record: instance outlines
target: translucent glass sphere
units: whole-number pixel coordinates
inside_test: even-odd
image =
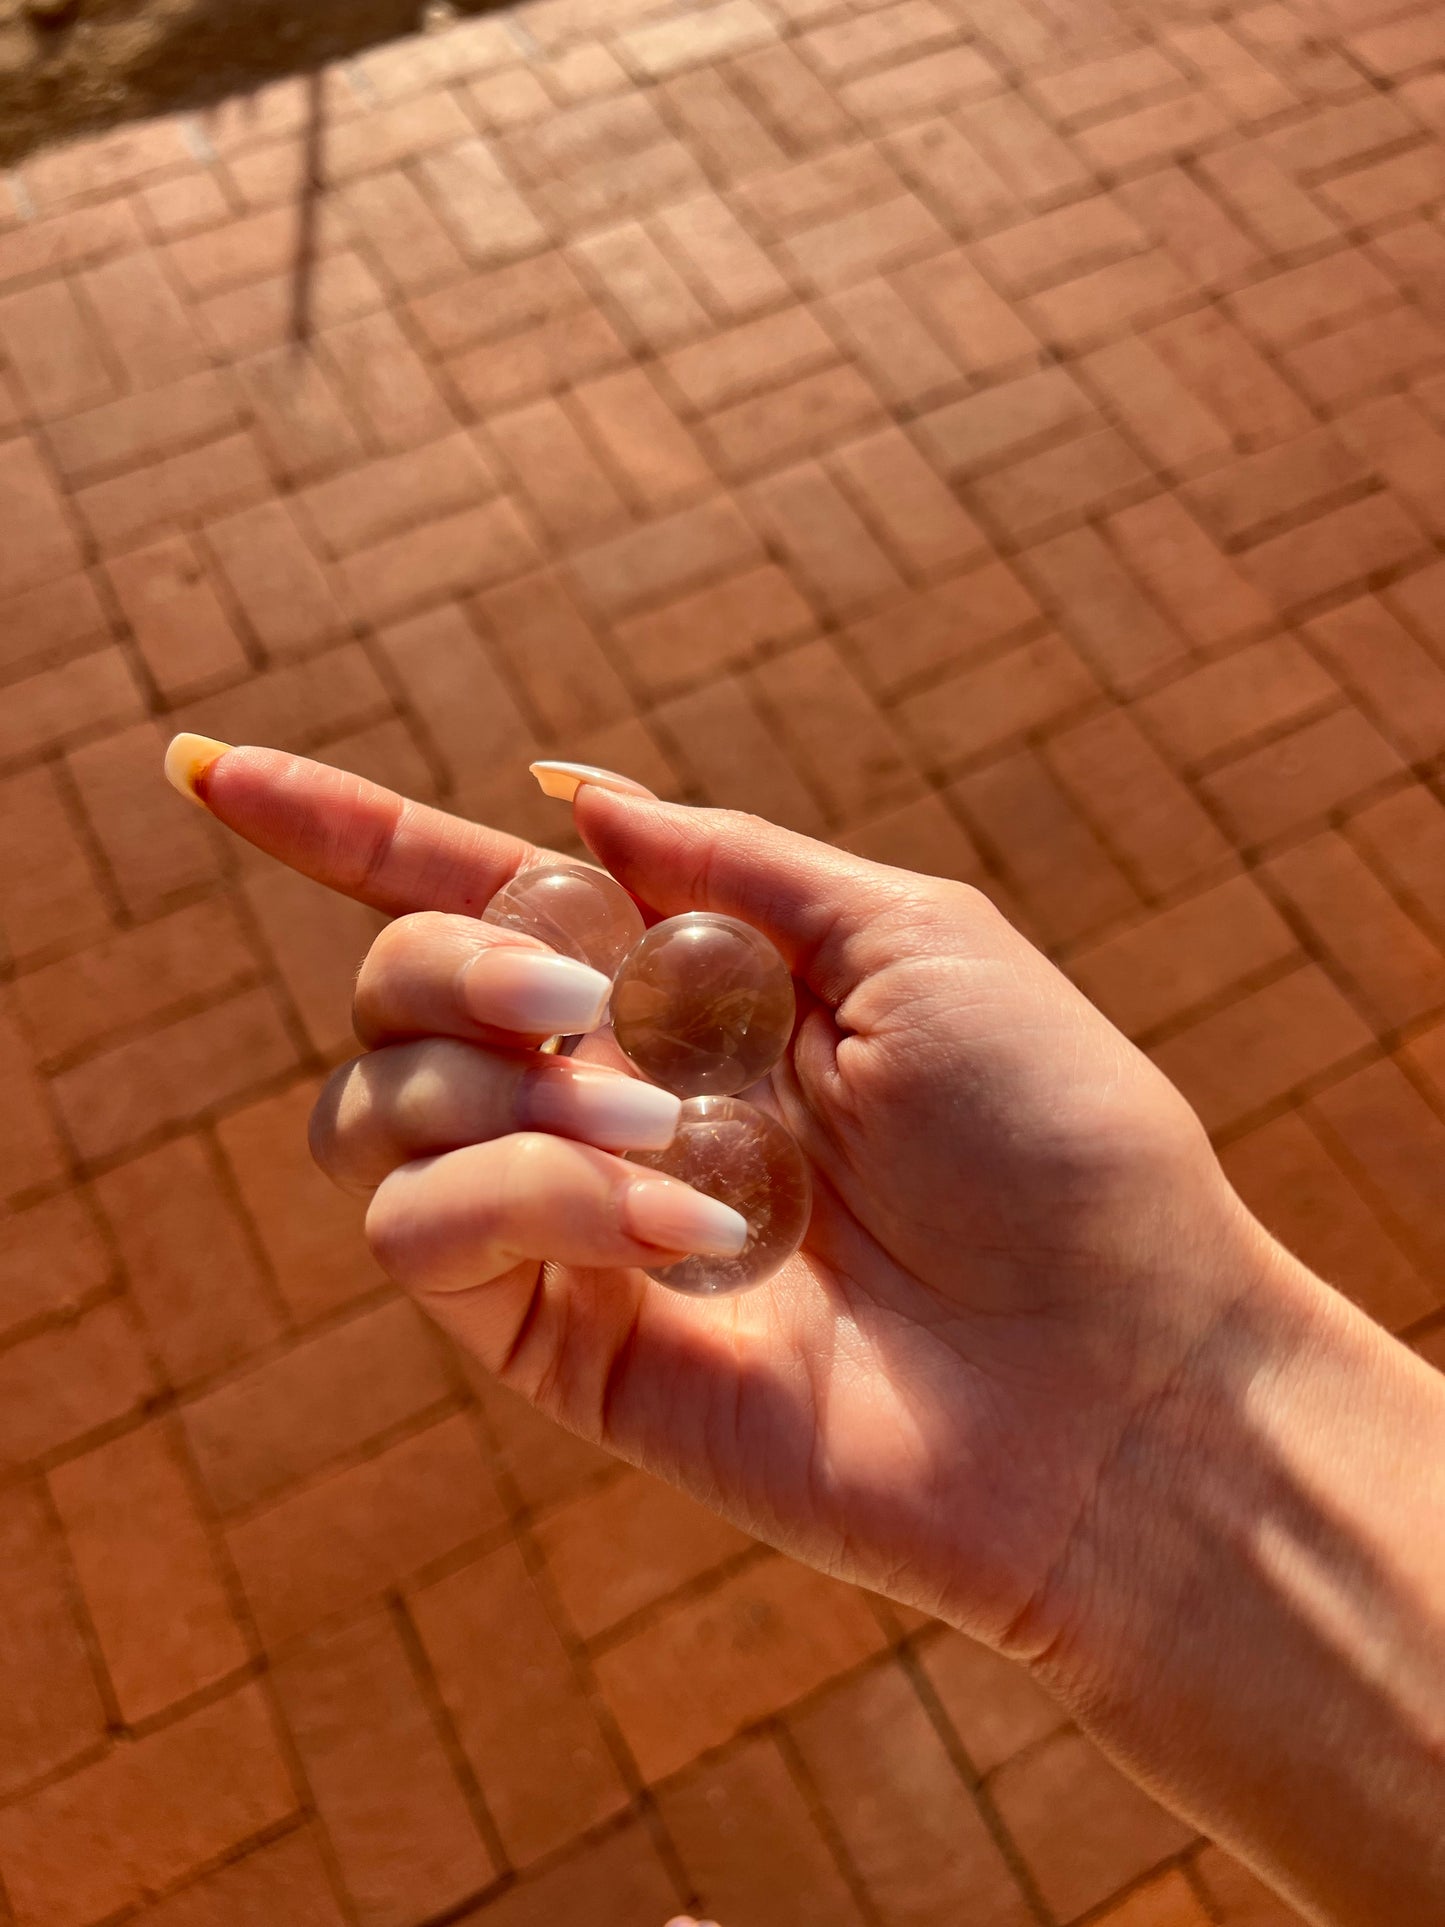
[[[726,1294],[757,1284],[774,1274],[797,1250],[806,1231],[811,1209],[811,1181],[806,1161],[790,1133],[769,1115],[734,1097],[699,1097],[684,1102],[675,1139],[662,1152],[630,1153],[632,1160],[680,1180],[741,1212],[749,1224],[749,1241],[737,1257],[690,1256],[675,1264],[648,1270],[649,1276],[674,1289],[697,1295]]]
[[[498,891],[483,913],[481,920],[537,939],[558,953],[588,965],[611,977],[644,936],[644,922],[631,896],[606,872],[566,858],[555,858],[524,869]]]
[[[611,1001],[611,1020],[617,1044],[647,1077],[684,1098],[728,1095],[747,1088],[771,1069],[787,1047],[795,1017],[794,991],[786,963],[764,935],[740,921],[710,912],[693,912],[668,919],[649,930],[618,971]]]

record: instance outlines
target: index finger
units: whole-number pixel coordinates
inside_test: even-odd
[[[392,915],[429,908],[478,916],[498,889],[538,854],[526,841],[419,804],[349,772],[281,751],[255,746],[234,747],[190,734],[175,738],[166,757],[166,776],[236,834],[301,874]]]

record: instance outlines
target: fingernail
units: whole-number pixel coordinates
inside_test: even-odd
[[[545,760],[534,762],[528,767],[546,795],[570,803],[584,784],[589,784],[618,793],[634,795],[657,801],[654,793],[633,779],[595,766],[571,762]]]
[[[670,1251],[730,1257],[743,1252],[750,1230],[742,1213],[675,1180],[652,1176],[634,1182],[624,1195],[623,1214],[627,1229],[642,1242]]]
[[[570,1035],[595,1029],[604,1018],[612,986],[605,974],[575,960],[541,952],[501,946],[482,951],[467,965],[462,980],[462,997],[469,1014],[482,1023],[529,1036]]]
[[[661,1150],[673,1140],[680,1114],[681,1100],[671,1093],[628,1075],[599,1066],[580,1065],[570,1060],[549,1060],[526,1085],[522,1099],[523,1125],[585,1139],[603,1150]]]
[[[167,747],[164,762],[164,772],[167,779],[178,792],[203,807],[210,774],[214,764],[233,746],[195,733],[182,732],[174,736]]]

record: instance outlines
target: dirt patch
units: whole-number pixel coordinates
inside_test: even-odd
[[[0,164],[12,163],[40,144],[146,115],[214,102],[271,78],[306,70],[418,29],[439,8],[425,0],[75,0],[69,13],[49,26],[32,21],[22,0],[0,0]],[[457,14],[489,11],[494,0],[464,0],[443,10]]]

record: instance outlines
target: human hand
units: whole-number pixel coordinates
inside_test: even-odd
[[[533,852],[518,841],[411,804],[343,773],[268,750],[238,749],[211,765],[202,788],[219,820],[295,867],[401,918],[380,937],[358,985],[358,1026],[370,1054],[334,1078],[318,1108],[313,1140],[325,1168],[371,1196],[367,1233],[383,1265],[484,1366],[569,1428],[678,1483],[762,1537],[815,1564],[914,1604],[1025,1658],[1067,1634],[1088,1613],[1089,1559],[1077,1556],[1120,1458],[1149,1448],[1150,1411],[1273,1248],[1227,1187],[1196,1118],[1174,1088],[973,889],[865,862],[756,820],[583,786],[574,805],[580,831],[600,860],[655,913],[713,908],[767,931],[800,982],[800,1023],[771,1095],[812,1161],[818,1195],[804,1251],[770,1282],[732,1299],[699,1301],[666,1290],[636,1270],[664,1240],[631,1212],[640,1168],[596,1147],[531,1130],[539,1070],[535,1034],[496,997],[496,938],[469,920]],[[587,1118],[554,1112],[547,1121],[588,1136]]]

